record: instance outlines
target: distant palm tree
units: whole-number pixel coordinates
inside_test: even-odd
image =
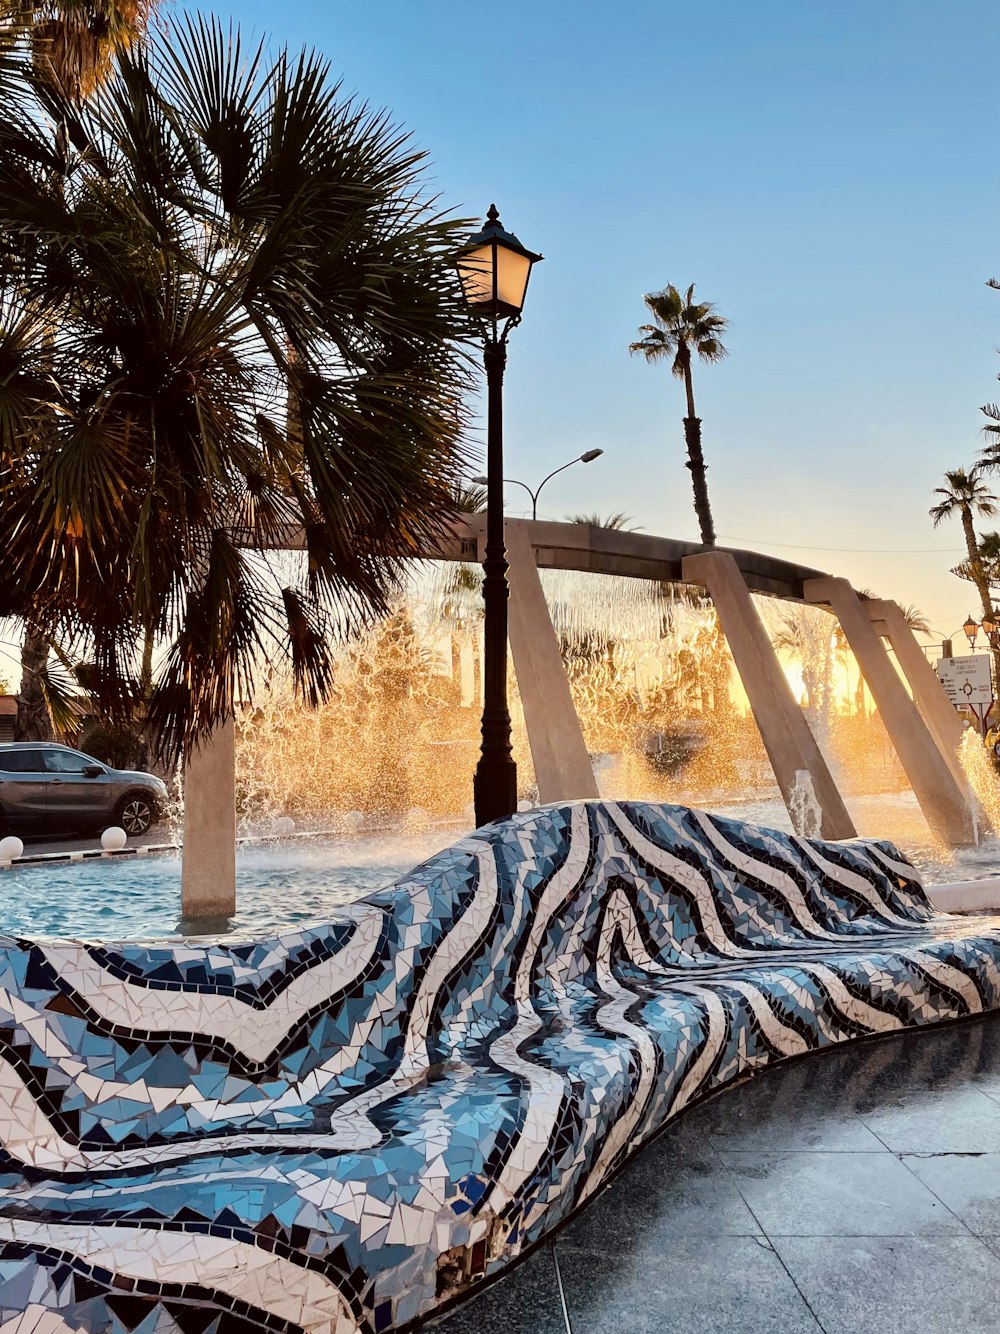
[[[904,604],[899,607],[905,623],[912,632],[927,635],[931,634],[931,628],[925,614],[914,604]]]
[[[715,546],[715,532],[708,494],[706,472],[701,443],[701,421],[696,413],[692,376],[693,355],[706,362],[717,362],[728,354],[720,339],[727,329],[727,321],[716,313],[712,303],[695,301],[693,283],[683,295],[675,286],[669,285],[661,291],[644,295],[644,301],[655,322],[640,327],[641,339],[630,344],[629,350],[634,355],[643,355],[650,363],[670,358],[673,375],[684,380],[687,408],[684,426],[688,457],[687,466],[691,473],[695,508],[703,545]]]
[[[994,619],[994,611],[988,583],[974,527],[974,516],[993,518],[1000,512],[1000,502],[982,480],[981,468],[977,465],[968,470],[956,469],[945,473],[946,486],[935,489],[934,495],[940,495],[944,498],[929,511],[935,527],[948,518],[960,517],[966,544],[969,575],[979,594],[984,618]],[[994,643],[993,648],[997,679],[1000,682],[1000,646]]]
[[[458,513],[467,514],[481,514],[486,512],[487,506],[487,491],[485,487],[473,484],[458,483],[452,489],[452,497],[454,508]]]
[[[905,604],[899,608],[905,622],[909,629],[915,633],[931,634],[931,628],[924,613],[914,604]],[[868,588],[861,588],[856,590],[857,595],[861,601],[878,601],[883,600],[880,594]]]
[[[565,516],[565,522],[582,525],[586,525],[606,529],[624,531],[638,531],[640,526],[630,524],[631,516],[621,512],[616,512],[603,516],[595,512],[588,514],[573,514]]]

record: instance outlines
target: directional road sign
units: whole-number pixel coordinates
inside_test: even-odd
[[[984,653],[959,657],[941,658],[937,664],[937,674],[951,702],[956,708],[965,707],[978,719],[982,731],[985,727],[985,720],[994,702],[990,657]]]

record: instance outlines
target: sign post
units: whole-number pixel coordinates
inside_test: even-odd
[[[987,728],[986,720],[994,702],[993,686],[989,654],[973,654],[965,657],[944,657],[937,662],[937,673],[949,699],[956,708],[966,708],[977,718],[981,732],[985,737]]]

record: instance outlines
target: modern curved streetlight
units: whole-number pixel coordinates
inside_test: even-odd
[[[532,500],[532,519],[537,520],[537,511],[538,497],[544,485],[556,475],[577,463],[589,463],[603,455],[604,451],[599,448],[590,450],[562,465],[546,476],[534,491],[525,483],[518,479],[508,478],[502,478],[504,483],[518,485],[527,491]],[[487,484],[488,480],[487,476],[476,476],[471,479],[473,483],[483,485]]]
[[[507,567],[504,536],[503,491],[502,391],[508,333],[520,320],[531,269],[543,257],[526,249],[514,235],[503,230],[496,207],[491,204],[484,227],[459,251],[455,260],[466,300],[473,313],[485,320],[484,357],[488,394],[487,427],[487,515],[484,569],[484,700],[481,755],[473,782],[476,826],[509,816],[517,809],[516,769],[511,750],[511,727],[507,699]]]

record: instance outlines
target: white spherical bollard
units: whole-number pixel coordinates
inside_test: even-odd
[[[296,826],[294,819],[288,816],[281,816],[276,819],[274,825],[274,833],[278,836],[286,836],[295,832]]]
[[[24,851],[24,846],[22,840],[16,836],[10,835],[0,839],[0,861],[11,861],[21,857]]]
[[[517,802],[517,812],[524,812],[532,809],[532,805],[530,801],[523,799]]]
[[[101,845],[105,852],[119,851],[124,848],[127,842],[127,835],[124,829],[113,826],[106,829],[101,836]]]

